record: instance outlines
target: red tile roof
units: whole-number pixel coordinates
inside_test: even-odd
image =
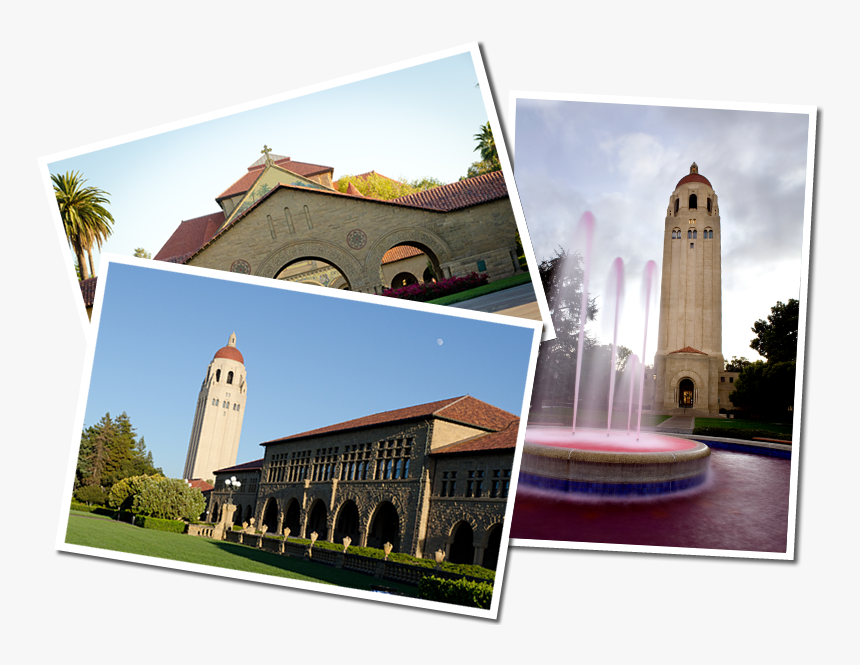
[[[692,182],[702,183],[707,185],[712,188],[712,186],[708,179],[701,175],[697,173],[692,173],[685,176],[680,180],[676,186],[676,190],[680,185]]]
[[[703,355],[708,355],[704,353],[689,346],[688,346],[678,350],[669,353],[695,353]]]
[[[355,186],[352,182],[349,182],[348,185],[346,193],[351,195],[354,196],[363,196],[361,193]]]
[[[482,434],[464,441],[458,442],[433,451],[430,455],[439,455],[455,453],[472,453],[480,451],[489,451],[510,450],[516,447],[519,424],[519,418],[512,420],[502,431]]]
[[[212,238],[223,223],[225,219],[223,211],[188,220],[182,221],[168,240],[155,256],[154,259],[168,261],[182,255],[189,255],[193,253]]]
[[[240,178],[217,197],[216,201],[247,192],[264,170],[265,163],[260,159],[248,168],[248,172]],[[300,176],[306,177],[330,171],[333,172],[333,167],[293,161],[288,157],[274,161],[274,164]]]
[[[194,479],[189,481],[190,486],[193,488],[198,489],[202,492],[210,491],[215,487],[209,483],[204,480]]]
[[[221,469],[214,471],[215,474],[228,473],[233,473],[241,471],[248,471],[261,470],[264,462],[264,458]]]
[[[382,258],[381,263],[384,264],[390,263],[424,254],[422,251],[414,247],[406,245],[400,245],[392,248],[385,253]]]
[[[498,171],[481,175],[394,199],[393,203],[421,206],[443,211],[450,211],[506,197],[508,193],[503,173]]]
[[[259,444],[265,446],[287,441],[350,430],[421,418],[435,417],[494,431],[505,428],[516,416],[467,395],[411,407],[384,412],[293,435]]]
[[[224,358],[236,361],[242,364],[244,364],[243,356],[236,347],[228,346],[224,346],[217,351],[214,358]]]
[[[93,306],[97,282],[97,277],[92,277],[85,280],[80,280],[79,284],[84,302],[85,306],[89,308]]]

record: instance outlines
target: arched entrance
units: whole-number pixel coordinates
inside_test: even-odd
[[[371,521],[367,542],[367,546],[381,549],[386,542],[393,544],[393,552],[398,552],[400,548],[400,537],[399,518],[396,508],[389,502],[382,502],[377,508]]]
[[[501,542],[502,528],[502,524],[495,524],[490,528],[486,547],[483,554],[482,566],[492,570],[496,570]]]
[[[433,282],[443,278],[439,260],[436,254],[428,246],[415,242],[407,242],[392,246],[382,256],[379,266],[383,284],[388,288],[395,289],[421,282]]]
[[[285,529],[289,529],[291,534],[295,537],[300,535],[300,510],[298,501],[295,499],[291,499],[288,504],[285,514],[283,528]]]
[[[396,289],[411,285],[418,283],[418,279],[410,272],[400,272],[392,280],[390,286],[391,289]]]
[[[267,526],[267,533],[277,533],[278,529],[278,512],[277,503],[274,498],[269,498],[267,501],[262,520],[262,524]]]
[[[693,407],[694,399],[694,384],[690,379],[686,378],[681,380],[678,387],[678,391],[679,401],[678,406],[681,408],[689,408]]]
[[[319,258],[311,257],[301,257],[286,264],[276,273],[276,279],[298,283],[342,289],[350,289],[349,280],[340,268]]]
[[[243,513],[243,508],[240,504],[236,506],[236,509],[233,514],[233,525],[237,525],[241,524]]]
[[[360,519],[358,510],[356,504],[351,500],[347,500],[341,507],[338,513],[334,533],[333,542],[338,543],[342,543],[344,537],[349,536],[356,545],[359,539],[359,529]]]
[[[310,513],[305,534],[305,538],[310,538],[311,533],[316,532],[319,540],[328,540],[327,523],[327,512],[325,502],[318,500],[314,505]]]
[[[452,563],[457,563],[472,564],[474,560],[474,546],[473,541],[474,535],[471,526],[465,522],[460,522],[454,527],[453,534],[453,538],[448,559]]]

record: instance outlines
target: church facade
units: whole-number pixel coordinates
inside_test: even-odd
[[[681,178],[670,196],[663,232],[663,253],[657,350],[654,362],[654,410],[667,413],[683,412],[693,415],[716,415],[722,409],[732,410],[733,406],[728,400],[737,373],[724,371],[725,366],[722,351],[721,249],[721,223],[718,198],[709,180],[698,172],[698,166],[693,162],[689,174]]]
[[[208,519],[215,522],[228,499],[238,506],[233,518],[237,524],[253,517],[271,533],[307,538],[315,531],[319,539],[340,543],[348,535],[354,545],[380,548],[390,542],[394,551],[428,558],[441,548],[449,561],[495,567],[499,551],[519,425],[518,417],[468,395],[373,415],[262,443],[265,453],[263,459],[217,470],[215,488],[210,496]],[[240,492],[230,494],[224,482],[234,476],[243,483]]]
[[[207,369],[206,376],[200,388],[183,475],[183,479],[208,481],[215,478],[215,470],[236,463],[247,395],[247,375],[242,354],[236,347],[236,335],[232,332],[227,344],[216,352]]]

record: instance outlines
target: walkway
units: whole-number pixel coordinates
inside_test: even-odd
[[[450,306],[477,311],[496,313],[530,303],[536,303],[536,297],[531,282],[517,286],[474,298],[450,305]]]
[[[673,416],[654,427],[653,430],[657,432],[668,433],[675,433],[692,434],[695,423],[695,417],[691,416]]]

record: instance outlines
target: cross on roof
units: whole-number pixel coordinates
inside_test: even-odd
[[[271,159],[269,155],[272,151],[271,147],[270,149],[265,143],[262,151],[261,152],[265,157],[266,164],[270,164],[271,163]]]

